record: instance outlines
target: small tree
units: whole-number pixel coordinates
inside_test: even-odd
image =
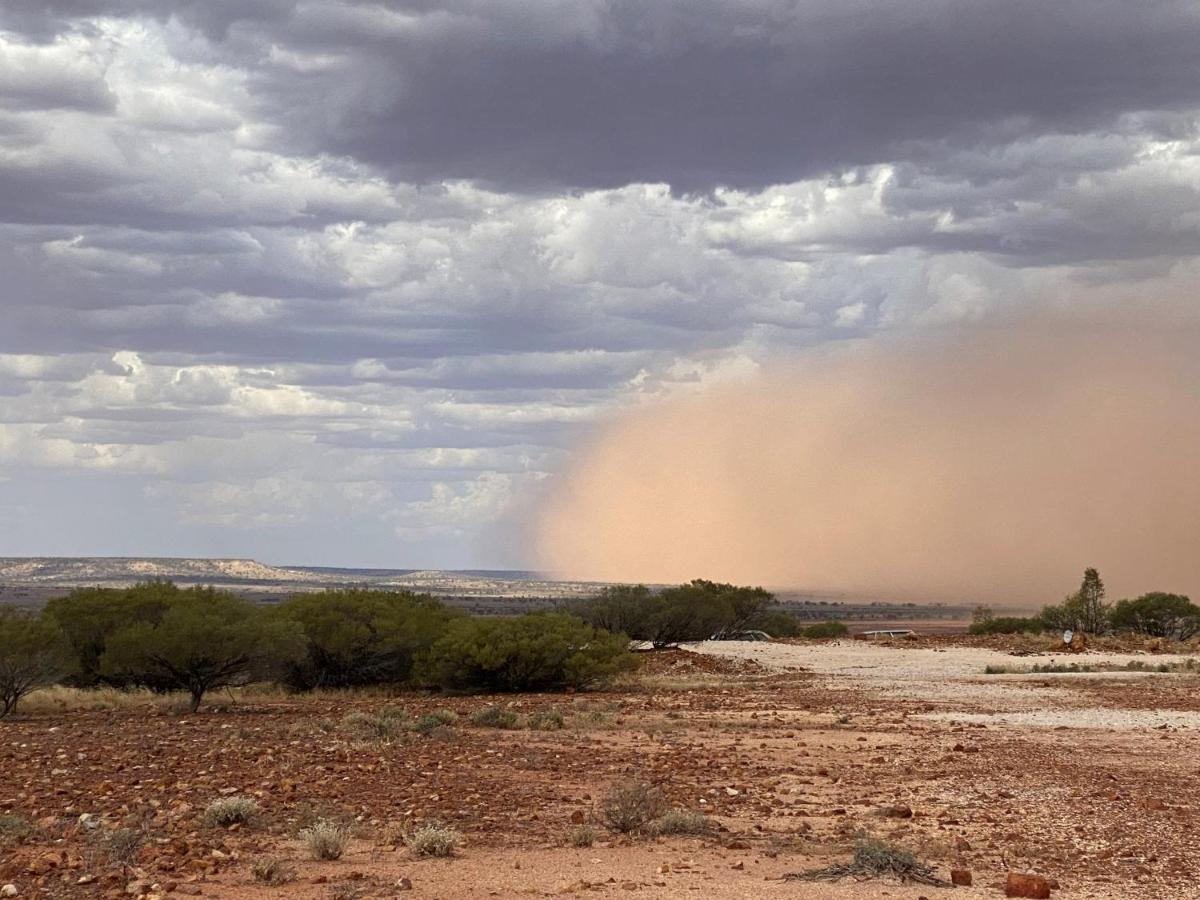
[[[1086,633],[1097,634],[1107,630],[1109,605],[1104,603],[1106,590],[1097,570],[1089,567],[1085,571],[1081,585],[1078,591],[1066,597],[1060,606],[1045,606],[1040,617],[1048,629],[1063,630],[1069,629]]]
[[[1108,605],[1104,603],[1106,589],[1097,570],[1089,567],[1085,571],[1081,586],[1075,597],[1078,603],[1080,628],[1086,633],[1099,633],[1107,629]]]
[[[13,712],[21,698],[39,687],[52,684],[70,672],[72,665],[71,648],[61,631],[54,622],[6,606],[0,608],[0,719]]]
[[[138,623],[111,636],[100,662],[100,672],[144,683],[163,684],[189,692],[192,712],[197,711],[207,691],[264,679],[305,653],[304,633],[296,623],[270,619],[262,609],[229,593],[210,590],[184,592],[171,603],[158,623]]]

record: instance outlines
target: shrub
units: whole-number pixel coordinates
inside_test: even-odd
[[[838,864],[803,873],[791,873],[783,875],[783,880],[835,880],[850,876],[859,879],[888,877],[897,879],[902,882],[913,882],[930,885],[947,886],[946,882],[936,876],[932,868],[919,862],[911,852],[888,844],[878,839],[864,835],[856,840],[852,861],[845,864]]]
[[[502,729],[512,729],[517,727],[518,717],[515,713],[495,705],[489,705],[473,712],[469,717],[472,724],[483,727]]]
[[[614,786],[602,802],[600,810],[601,818],[605,825],[613,831],[628,834],[643,831],[664,812],[665,804],[660,790],[642,781],[625,781]]]
[[[246,796],[229,796],[214,800],[207,806],[203,815],[203,823],[209,827],[229,827],[233,825],[242,825],[251,824],[256,821],[259,815],[258,803],[254,798]]]
[[[373,715],[367,712],[355,711],[344,716],[342,720],[342,727],[356,737],[363,740],[372,740],[389,741],[394,739],[403,729],[405,722],[402,718],[383,715]]]
[[[64,635],[55,622],[0,604],[0,719],[13,712],[22,698],[39,687],[50,685],[69,672],[72,666],[71,649]]]
[[[272,886],[279,886],[293,882],[297,877],[296,871],[286,859],[279,857],[271,857],[255,861],[251,866],[251,873],[256,880]]]
[[[844,623],[837,621],[828,621],[803,628],[802,635],[808,639],[822,639],[841,638],[849,635],[849,629]]]
[[[439,728],[456,723],[458,718],[456,714],[447,710],[438,710],[423,715],[413,726],[415,731],[422,734],[428,734]]]
[[[407,837],[406,844],[415,855],[425,857],[448,857],[453,856],[462,838],[460,832],[453,828],[435,823],[430,823],[416,829]]]
[[[1155,637],[1186,640],[1200,632],[1200,608],[1186,596],[1161,592],[1151,592],[1134,599],[1119,600],[1111,612],[1110,621],[1113,628],[1122,631],[1131,631]]]
[[[454,622],[417,664],[421,680],[430,685],[458,690],[523,691],[563,687],[585,687],[603,683],[637,666],[624,637],[602,632],[569,615],[557,613],[536,613],[508,619],[467,619]]]
[[[969,628],[969,633],[975,635],[1001,634],[1040,633],[1046,630],[1045,624],[1040,617],[1006,617],[985,618],[973,622]]]
[[[804,630],[804,626],[801,620],[794,615],[780,610],[770,610],[755,618],[750,624],[751,628],[761,630],[775,637],[787,638],[801,636]]]
[[[549,731],[562,729],[565,724],[564,716],[558,709],[554,708],[535,712],[528,717],[527,727],[532,730]]]
[[[700,813],[682,809],[673,809],[664,814],[654,825],[654,833],[666,835],[691,835],[700,836],[714,834],[717,830],[717,823],[712,819]]]
[[[574,826],[567,831],[566,841],[569,846],[577,848],[587,848],[593,846],[599,836],[598,831],[594,825],[586,823]]]
[[[132,861],[144,842],[145,836],[141,830],[132,828],[118,828],[103,838],[104,849],[111,861],[125,865]]]
[[[428,595],[409,592],[349,589],[296,594],[277,607],[274,614],[277,618],[297,624],[302,630],[307,644],[307,652],[288,666],[284,679],[291,687],[301,690],[348,687],[381,683],[398,683],[409,679],[415,655],[428,648],[441,634],[449,621],[463,615]]]
[[[774,600],[773,595],[759,587],[738,586],[697,579],[689,583],[669,588],[655,594],[643,585],[609,587],[593,598],[574,605],[572,611],[587,624],[614,633],[622,633],[633,639],[649,641],[659,648],[687,641],[702,640],[717,632],[743,630],[761,618]]]
[[[22,816],[15,814],[0,815],[0,849],[9,844],[19,842],[33,833],[33,827],[29,821]]]
[[[323,818],[310,826],[301,830],[299,834],[300,839],[304,843],[313,859],[329,861],[340,859],[349,844],[349,831],[344,826]]]

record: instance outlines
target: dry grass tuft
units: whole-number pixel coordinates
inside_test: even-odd
[[[569,829],[566,836],[566,842],[569,846],[577,848],[587,848],[593,846],[600,836],[599,831],[593,824],[587,823],[576,825]]]
[[[489,705],[472,712],[469,717],[470,722],[477,726],[501,729],[515,729],[518,724],[518,717],[516,713],[495,705]]]
[[[341,858],[347,848],[350,837],[348,829],[337,823],[323,818],[310,826],[301,830],[299,834],[300,840],[304,843],[313,859],[329,861]]]
[[[654,834],[671,835],[709,836],[716,833],[718,829],[717,822],[704,814],[693,811],[681,809],[671,809],[653,824]]]
[[[264,859],[255,861],[251,866],[251,872],[255,880],[273,886],[279,886],[293,882],[298,878],[297,873],[293,866],[285,859],[280,857],[269,857]]]
[[[552,709],[535,712],[528,717],[527,727],[532,730],[544,731],[561,730],[565,724],[564,716],[556,707]]]
[[[445,858],[453,856],[462,839],[461,833],[454,828],[434,823],[430,823],[418,828],[406,837],[406,844],[416,856]]]
[[[202,818],[204,826],[229,828],[234,825],[248,825],[256,823],[260,816],[259,806],[254,798],[246,796],[229,796],[213,800],[206,808]]]

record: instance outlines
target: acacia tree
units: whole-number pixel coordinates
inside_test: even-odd
[[[0,719],[13,712],[21,698],[39,687],[54,683],[70,671],[72,660],[71,649],[63,634],[54,622],[8,607],[0,607]]]
[[[104,675],[128,678],[136,682],[173,687],[190,693],[192,712],[197,711],[206,692],[223,687],[246,684],[273,676],[285,665],[302,657],[305,651],[303,632],[298,624],[272,618],[253,604],[228,593],[208,590],[183,592],[172,601],[158,622],[143,622],[128,627],[110,637],[99,667]]]

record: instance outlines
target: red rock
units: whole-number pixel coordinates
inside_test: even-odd
[[[1047,879],[1033,874],[1015,873],[1010,872],[1007,876],[1005,891],[1006,898],[1032,898],[1032,900],[1045,900],[1051,896],[1051,889]]]
[[[954,869],[950,872],[952,885],[961,886],[971,886],[973,882],[972,872],[969,870]]]

